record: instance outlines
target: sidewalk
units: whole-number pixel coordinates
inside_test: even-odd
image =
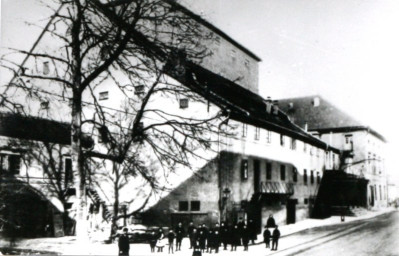
[[[26,239],[18,240],[15,248],[22,249],[30,249],[40,251],[54,252],[59,254],[70,255],[117,255],[117,244],[104,244],[97,242],[78,242],[75,237],[61,237],[59,238],[48,238]],[[340,216],[335,216],[322,220],[312,219],[308,219],[298,222],[297,223],[279,227],[282,237],[279,249],[283,250],[291,246],[289,236],[301,231],[316,227],[336,225],[361,220],[372,218],[395,210],[392,207],[377,211],[366,211],[363,215],[355,217],[345,217],[345,222],[341,222]],[[164,248],[163,253],[150,253],[150,249],[148,244],[131,244],[130,255],[168,255],[167,247]],[[274,254],[277,252],[266,251],[264,247],[262,234],[258,236],[257,244],[250,246],[249,251],[252,254],[256,253],[267,254]],[[189,252],[189,243],[188,239],[184,239],[182,245],[183,251],[175,252],[175,256],[184,255],[191,255],[191,249]],[[237,255],[248,254],[248,252],[243,252],[241,247],[239,247],[236,252],[225,251],[221,250],[219,256],[228,255],[232,256]],[[0,240],[0,248],[8,248],[8,241]],[[311,235],[308,240],[311,240]]]

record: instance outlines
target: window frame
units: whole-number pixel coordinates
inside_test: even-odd
[[[109,98],[109,91],[101,91],[103,92],[99,92],[99,101],[108,100]]]
[[[190,201],[190,211],[200,211],[201,209],[201,202],[198,200],[193,200],[195,201]],[[197,204],[198,202],[198,207],[194,207],[194,204]]]

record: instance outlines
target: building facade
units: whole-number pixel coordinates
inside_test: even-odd
[[[320,96],[309,96],[305,97],[279,100],[280,108],[298,125],[306,129],[315,136],[343,152],[343,161],[340,170],[344,172],[359,178],[368,181],[367,188],[363,192],[362,198],[364,199],[360,206],[369,207],[386,207],[388,200],[388,194],[387,171],[385,165],[386,154],[385,149],[386,140],[383,136],[371,128],[356,120],[339,109]]]

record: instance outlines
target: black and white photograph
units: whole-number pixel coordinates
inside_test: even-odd
[[[399,80],[399,1],[392,0],[48,0],[0,0],[0,255],[111,255],[242,256],[269,255],[344,256],[399,255],[399,170],[397,166],[399,138],[398,91]]]

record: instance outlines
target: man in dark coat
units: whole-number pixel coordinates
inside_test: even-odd
[[[167,234],[169,246],[168,249],[168,250],[169,255],[172,251],[172,255],[174,253],[173,250],[173,243],[176,235],[175,234],[172,229],[170,229],[168,235]],[[176,249],[177,251],[177,248]]]
[[[246,225],[244,225],[242,231],[241,230],[242,243],[244,247],[244,251],[248,251],[248,246],[249,242],[250,232]]]
[[[257,240],[257,233],[256,226],[252,219],[250,219],[248,223],[249,238],[252,242],[252,244],[255,244],[255,240]]]
[[[190,248],[191,250],[194,246],[195,239],[194,241],[193,237],[193,232],[195,228],[196,230],[196,228],[193,223],[194,222],[190,222],[188,228],[187,233],[188,231],[188,235],[190,242]]]
[[[264,230],[263,235],[264,241],[266,245],[266,248],[270,248],[270,243],[271,233],[267,226],[265,226],[266,229]]]
[[[126,228],[123,229],[123,233],[119,238],[118,242],[119,254],[121,256],[128,256],[129,254],[130,247],[129,242],[128,233],[128,229]]]
[[[239,230],[237,225],[235,225],[232,229],[230,233],[231,239],[231,251],[236,251],[238,246],[240,245],[240,230]]]
[[[198,241],[199,247],[202,253],[204,253],[205,252],[206,244],[207,235],[205,233],[203,229],[201,229],[198,234]]]
[[[213,244],[213,248],[215,249],[215,253],[218,253],[219,252],[220,242],[220,231],[219,229],[215,229],[214,231]]]
[[[223,244],[224,250],[227,250],[227,245],[229,242],[229,227],[225,224],[227,223],[222,222],[220,229],[220,239]]]
[[[184,230],[182,226],[182,225],[181,221],[176,228],[175,230],[176,238],[176,251],[182,250],[181,249],[181,245],[184,234]]]
[[[279,232],[278,227],[276,224],[274,231],[273,230],[272,241],[272,250],[277,250],[278,245],[278,241],[280,237],[280,230]]]
[[[270,214],[268,219],[267,222],[267,227],[270,228],[274,228],[276,226],[275,221],[272,214]]]
[[[207,252],[212,252],[214,239],[214,231],[211,229],[210,229],[207,235],[206,248],[207,248],[206,252],[209,253]]]

